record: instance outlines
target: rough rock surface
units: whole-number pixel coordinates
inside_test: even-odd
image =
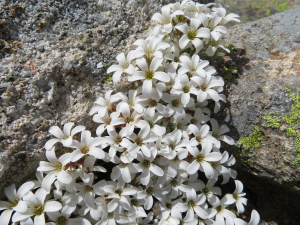
[[[3,198],[3,188],[13,183],[19,185],[32,176],[40,160],[44,159],[44,144],[50,137],[48,130],[52,125],[62,126],[68,120],[92,128],[91,118],[87,114],[96,98],[115,86],[104,84],[105,67],[113,62],[118,53],[131,49],[134,40],[145,35],[149,27],[151,15],[159,10],[161,6],[171,1],[167,0],[145,0],[93,0],[61,1],[47,0],[41,1],[30,0],[17,3],[13,1],[0,2],[0,97],[0,194]],[[242,147],[230,148],[233,153],[241,156],[242,162],[237,164],[238,178],[243,181],[250,205],[259,211],[265,224],[299,224],[300,176],[300,169],[292,163],[296,156],[294,149],[295,137],[287,137],[285,129],[289,126],[283,121],[278,129],[270,128],[263,118],[267,114],[275,114],[283,118],[290,110],[292,101],[284,87],[288,87],[300,93],[299,77],[300,63],[300,23],[297,17],[300,13],[299,9],[278,14],[262,20],[233,27],[229,31],[227,42],[232,43],[235,48],[230,55],[216,59],[213,63],[221,74],[228,79],[226,93],[229,102],[223,107],[223,114],[219,115],[220,123],[226,121],[232,130],[231,135],[236,140],[251,133],[251,125],[256,124],[262,132],[264,138],[256,150],[242,151]],[[299,133],[299,125],[292,128]]]
[[[226,42],[232,44],[234,49],[231,54],[214,60],[214,65],[219,69],[219,73],[227,80],[225,93],[229,102],[224,106],[222,115],[218,114],[220,123],[225,120],[231,131],[230,135],[237,141],[245,139],[254,141],[252,128],[254,124],[259,130],[256,134],[263,140],[257,141],[258,147],[250,146],[245,143],[237,142],[236,147],[232,149],[229,145],[224,147],[235,154],[240,161],[237,165],[238,177],[245,186],[250,205],[258,210],[265,224],[299,224],[300,214],[300,168],[296,152],[297,146],[299,151],[299,140],[297,144],[296,136],[300,137],[300,103],[292,113],[291,107],[296,105],[289,93],[292,89],[296,93],[300,93],[300,9],[289,10],[261,20],[233,27],[229,31]],[[292,129],[295,136],[288,137],[287,129]],[[285,118],[293,115],[296,119],[290,123]]]
[[[149,29],[151,16],[164,5],[171,2],[167,0],[154,0],[148,1],[136,0],[123,1],[115,0],[73,0],[61,1],[47,0],[43,1],[30,0],[26,1],[1,1],[0,6],[0,56],[1,60],[0,69],[0,195],[3,195],[3,188],[13,183],[19,185],[32,176],[33,172],[37,167],[40,160],[44,159],[44,144],[51,135],[47,132],[52,125],[61,126],[69,121],[91,128],[92,121],[88,113],[94,102],[97,98],[108,90],[114,88],[112,84],[106,85],[104,81],[105,77],[105,67],[113,63],[117,54],[123,51],[127,51],[133,47],[132,43],[139,37],[145,37],[145,30]]]

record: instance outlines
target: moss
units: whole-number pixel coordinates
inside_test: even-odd
[[[285,88],[285,89],[289,94],[289,95],[293,101],[293,103],[289,112],[284,118],[287,124],[288,123],[292,128],[300,123],[300,95],[294,91],[288,88]]]
[[[288,137],[295,136],[297,135],[295,130],[291,128],[287,128],[286,130],[286,134]]]
[[[280,116],[268,114],[266,114],[263,119],[266,121],[267,125],[267,127],[276,128],[277,130],[280,126],[281,121],[282,121]]]
[[[295,140],[294,146],[296,154],[297,154],[296,158],[293,162],[293,164],[297,165],[298,167],[300,164],[300,134],[297,134]]]
[[[112,75],[111,74],[107,74],[108,75],[105,75],[104,81],[107,85],[112,79]]]
[[[227,44],[225,45],[227,49],[228,48],[231,52],[232,51],[235,49],[234,45],[231,44]]]
[[[227,82],[232,79],[234,73],[235,74],[238,72],[237,69],[236,69],[231,66],[232,67],[227,68],[226,66],[224,69],[226,71],[226,75],[224,77],[224,81]]]
[[[246,137],[241,137],[239,140],[240,145],[243,151],[248,152],[249,154],[250,150],[254,150],[258,148],[260,145],[260,144],[264,137],[263,136],[258,126],[254,125],[253,124],[252,129],[251,127],[252,133]]]

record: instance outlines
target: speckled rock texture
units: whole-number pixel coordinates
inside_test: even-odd
[[[44,144],[51,136],[48,132],[49,128],[54,125],[61,126],[70,120],[77,125],[85,125],[88,129],[92,129],[92,121],[88,113],[94,102],[97,98],[108,90],[116,87],[111,84],[107,86],[104,82],[106,67],[115,62],[116,55],[133,48],[132,43],[139,38],[144,38],[150,23],[151,16],[164,5],[171,2],[167,0],[155,0],[151,1],[131,0],[127,1],[111,0],[70,0],[62,1],[46,0],[42,1],[32,0],[25,1],[1,1],[0,8],[0,117],[0,193],[3,197],[3,188],[13,183],[19,185],[32,176],[40,160],[44,159]]]
[[[223,77],[227,78],[225,93],[228,101],[218,116],[218,122],[227,124],[231,129],[230,135],[237,141],[244,137],[251,137],[251,128],[256,125],[263,140],[259,142],[259,147],[255,149],[247,149],[238,141],[234,149],[230,146],[223,147],[236,155],[239,161],[236,166],[238,173],[238,179],[243,182],[249,201],[249,206],[258,210],[264,222],[260,224],[269,224],[296,225],[300,224],[300,166],[296,164],[297,158],[295,137],[289,137],[285,134],[288,128],[293,129],[296,134],[300,134],[300,124],[296,123],[292,126],[283,119],[291,113],[291,107],[295,103],[289,95],[288,90],[292,90],[296,93],[300,93],[300,9],[294,9],[257,21],[232,27],[229,31],[226,41],[235,47],[230,55],[215,59],[213,63]],[[274,123],[266,118],[270,115],[278,119]]]
[[[40,1],[30,0],[17,2],[8,0],[0,2],[0,171],[0,198],[3,198],[3,188],[13,183],[18,186],[33,176],[40,160],[44,159],[44,145],[51,135],[47,132],[52,125],[61,126],[70,120],[79,125],[85,125],[89,130],[94,127],[88,112],[96,99],[110,89],[118,89],[123,87],[105,84],[105,67],[114,63],[117,54],[133,48],[133,42],[139,38],[144,38],[149,30],[151,16],[172,0],[82,0],[62,1],[46,0]],[[231,129],[231,136],[236,140],[251,134],[251,125],[257,125],[262,132],[263,138],[258,149],[245,152],[240,145],[223,147],[239,157],[240,161],[235,168],[238,172],[238,179],[244,183],[250,207],[258,210],[263,220],[262,224],[299,225],[300,199],[300,167],[293,164],[296,156],[294,149],[295,137],[286,137],[287,124],[283,121],[278,129],[269,127],[263,118],[268,114],[275,114],[282,118],[288,113],[293,103],[285,88],[290,88],[300,93],[300,20],[300,9],[296,9],[261,20],[233,27],[229,31],[227,42],[234,45],[232,53],[223,57],[215,58],[212,63],[221,75],[228,79],[225,92],[228,100],[218,117],[220,123],[226,123]],[[292,127],[300,134],[299,126]]]

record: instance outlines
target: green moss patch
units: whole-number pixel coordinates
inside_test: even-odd
[[[266,115],[265,115],[263,119],[266,121],[267,125],[267,127],[276,128],[277,130],[280,126],[281,121],[282,121],[280,116],[268,114]]]
[[[286,115],[284,119],[285,119],[286,123],[288,123],[292,128],[300,123],[300,95],[294,91],[288,88],[285,88],[285,89],[289,94],[289,95],[293,101],[290,112]]]
[[[241,147],[242,150],[248,153],[251,151],[249,150],[254,150],[258,148],[259,148],[260,144],[264,137],[263,137],[262,133],[257,125],[253,125],[251,129],[252,133],[250,134],[246,137],[241,137],[238,142]]]

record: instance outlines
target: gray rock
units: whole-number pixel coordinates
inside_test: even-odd
[[[294,129],[296,133],[300,134],[300,123],[289,124],[284,117],[291,115],[291,107],[296,104],[289,95],[288,89],[300,93],[300,44],[299,40],[300,30],[300,23],[299,19],[300,9],[294,9],[257,21],[233,27],[229,30],[226,41],[234,45],[234,49],[230,55],[215,59],[214,64],[220,74],[229,80],[225,86],[225,93],[228,101],[218,118],[221,125],[226,118],[227,124],[231,129],[230,135],[238,142],[235,147],[227,146],[223,148],[229,150],[240,159],[236,166],[238,173],[238,179],[243,182],[249,201],[250,208],[256,208],[264,221],[262,224],[299,224],[300,216],[299,212],[300,190],[300,168],[297,163],[296,142],[296,137],[289,137],[286,133],[288,128]],[[249,139],[253,137],[251,129],[255,125],[259,128],[262,139],[259,143],[259,147],[250,147],[237,141],[244,137]],[[279,121],[272,124],[271,118]]]
[[[79,125],[84,125],[89,129],[94,129],[93,124],[88,113],[96,98],[104,94],[107,90],[121,88],[113,85],[104,83],[105,67],[114,63],[117,54],[133,48],[132,44],[138,37],[145,37],[150,25],[150,17],[170,0],[148,0],[146,5],[142,0],[101,0],[97,1],[85,0],[61,1],[47,0],[41,1],[29,0],[19,4],[9,1],[2,2],[0,7],[5,7],[1,20],[0,59],[0,194],[3,199],[3,188],[13,183],[18,186],[32,177],[40,160],[44,160],[44,144],[51,137],[47,130],[53,125],[61,126],[70,120]],[[292,163],[296,156],[294,149],[295,137],[287,137],[285,131],[288,126],[285,122],[281,123],[279,129],[270,128],[264,119],[265,115],[276,113],[281,118],[288,114],[293,103],[284,87],[290,88],[299,93],[300,49],[300,23],[297,17],[300,13],[299,9],[278,14],[262,20],[233,27],[229,31],[227,42],[233,44],[235,48],[230,55],[216,58],[212,61],[220,74],[228,78],[225,91],[228,101],[223,107],[222,113],[218,116],[220,123],[226,122],[231,129],[230,135],[236,140],[249,135],[253,124],[258,126],[264,138],[257,149],[242,150],[243,146],[224,146],[243,160],[237,164],[238,178],[244,183],[250,207],[258,210],[265,224],[298,224],[299,218],[300,183],[299,168]],[[299,133],[299,125],[293,128]],[[225,68],[230,68],[231,76]]]

